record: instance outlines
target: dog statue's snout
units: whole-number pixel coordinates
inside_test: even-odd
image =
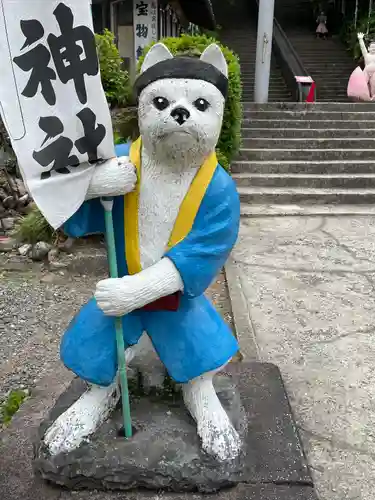
[[[190,115],[189,111],[186,108],[182,107],[178,107],[174,109],[173,109],[171,113],[172,118],[180,125],[182,125],[189,119]]]

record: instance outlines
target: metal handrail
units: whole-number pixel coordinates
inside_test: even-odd
[[[310,76],[304,65],[301,60],[293,45],[290,41],[284,30],[282,28],[280,24],[274,16],[274,28],[276,27],[280,34],[284,39],[287,45],[288,45],[288,49],[293,56],[294,61],[295,59],[296,65],[296,71],[298,71],[299,72],[294,75],[297,76]]]

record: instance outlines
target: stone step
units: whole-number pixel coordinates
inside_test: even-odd
[[[292,99],[291,94],[290,94],[286,91],[283,93],[279,92],[275,93],[269,93],[269,97],[268,98],[270,102],[278,102],[281,98],[281,100],[288,101]],[[243,103],[249,102],[254,100],[254,93],[247,93],[242,95],[242,99]]]
[[[256,45],[257,41],[256,27],[249,26],[247,31],[229,32],[226,33],[221,39],[222,42],[226,42],[228,45],[241,41],[248,41],[255,45]]]
[[[342,102],[344,103],[349,101],[348,97],[346,93],[336,92],[327,92],[323,90],[324,91],[317,91],[316,96],[317,103],[318,102]]]
[[[283,87],[278,87],[270,86],[269,91],[268,90],[269,95],[275,95],[279,94],[283,96],[284,95],[286,94],[291,95],[289,91],[285,86]],[[247,87],[245,86],[242,90],[242,96],[249,95],[253,95],[254,91],[254,87],[252,86]]]
[[[246,83],[250,82],[255,83],[255,64],[253,70],[245,72],[241,71],[241,81],[242,83],[246,82]],[[274,70],[274,77],[273,75],[270,79],[270,83],[276,83],[274,82],[283,83],[285,86],[285,82],[283,78],[278,70]]]
[[[321,65],[318,59],[316,61],[312,60],[307,56],[305,58],[310,60],[305,66],[306,70],[316,73],[323,74],[327,77],[329,76],[332,78],[332,73],[335,75],[340,75],[345,78],[348,79],[355,67],[355,65],[351,64],[346,61],[338,60],[334,56],[332,59],[328,59],[322,60]],[[326,71],[330,71],[329,75]],[[300,52],[299,54],[300,58],[301,56]],[[302,55],[302,59],[304,58]]]
[[[289,188],[242,187],[238,187],[238,191],[241,203],[254,204],[280,204],[289,205],[294,204],[305,205],[318,204],[316,205],[335,204],[371,204],[375,203],[375,189],[358,189],[354,190],[340,189]]]
[[[326,93],[325,91],[321,91],[316,93],[316,98],[317,102],[334,102],[332,101],[345,103],[349,101],[349,100],[346,94],[337,92],[335,93]]]
[[[375,102],[369,103],[356,103],[350,102],[346,104],[336,103],[301,103],[297,102],[285,103],[281,102],[277,104],[272,104],[254,103],[246,108],[255,111],[271,111],[275,112],[280,111],[285,112],[290,111],[303,113],[309,111],[307,112],[320,111],[331,112],[335,116],[339,116],[334,113],[349,112],[356,112],[367,113],[365,117],[367,120],[369,113],[373,113],[375,118]],[[331,119],[331,117],[325,117]]]
[[[316,88],[318,93],[319,93],[319,91],[329,92],[336,93],[334,92],[339,92],[344,95],[347,95],[347,89],[346,85],[342,85],[341,81],[336,80],[335,82],[328,82],[325,80],[320,80],[312,73],[310,73],[316,84]]]
[[[287,93],[281,94],[279,93],[274,95],[270,94],[268,98],[269,102],[276,102],[280,101],[280,99],[285,101],[283,102],[286,102],[292,100],[292,96],[286,92]],[[249,94],[247,95],[243,95],[242,98],[242,102],[243,104],[254,100],[254,96],[253,94]]]
[[[291,161],[280,160],[278,161],[255,161],[237,160],[231,163],[231,170],[234,175],[239,173],[260,174],[308,174],[319,175],[350,174],[348,175],[356,174],[360,175],[375,174],[375,161],[360,160],[354,161],[344,160],[328,161],[324,160],[308,161],[303,160]]]
[[[335,149],[331,148],[319,149],[279,149],[241,148],[241,149],[238,155],[238,160],[263,161],[283,161],[290,160],[291,162],[300,161],[306,161],[313,162],[320,161],[323,157],[326,161],[349,160],[353,161],[360,160],[375,160],[375,149]]]
[[[314,64],[318,65],[319,61],[319,55],[323,63],[324,61],[333,61],[336,66],[339,62],[345,64],[345,66],[350,67],[354,66],[355,64],[351,58],[347,54],[339,52],[334,50],[325,52],[319,50],[319,53],[309,50],[308,48],[299,46],[298,49],[298,55],[302,58],[306,57],[306,65]],[[297,50],[295,46],[293,47]]]
[[[289,100],[291,98],[291,94],[289,93],[287,89],[286,89],[282,91],[278,90],[275,91],[271,89],[270,90],[268,94],[269,98],[273,98],[274,101],[277,101],[279,97],[279,99],[285,99]],[[242,97],[243,101],[249,101],[253,100],[254,96],[254,91],[249,90],[249,91],[242,92]]]
[[[334,68],[330,68],[332,65],[327,65],[326,69],[310,67],[305,67],[308,73],[310,73],[312,77],[314,77],[316,81],[320,80],[321,83],[329,82],[333,82],[340,83],[344,89],[348,82],[350,76],[354,68],[346,68],[340,72]]]
[[[273,84],[277,83],[285,85],[285,82],[281,75],[276,74],[273,76],[271,76],[269,81],[272,85]],[[255,69],[253,73],[251,76],[243,76],[245,75],[241,74],[241,82],[244,83],[255,83]]]
[[[269,84],[269,88],[286,88],[286,84],[285,84],[284,80],[280,79],[273,79],[275,80],[270,80]],[[241,80],[242,84],[244,88],[254,88],[255,86],[255,80]]]
[[[316,84],[317,94],[321,91],[334,93],[335,92],[339,92],[344,95],[347,95],[347,84],[343,85],[340,81],[340,79],[338,79],[334,81],[327,81],[314,74],[313,72],[309,72]]]
[[[242,62],[240,63],[241,69],[241,78],[244,79],[251,77],[249,78],[254,78],[255,74],[255,59],[252,63],[252,61],[248,64],[246,68],[244,68],[244,64]],[[270,73],[270,80],[279,79],[279,80],[283,80],[282,73],[281,75],[281,71],[279,68],[271,67]]]
[[[271,88],[278,87],[282,88],[286,88],[286,86],[285,81],[280,78],[281,79],[276,79],[270,80],[269,85]],[[250,88],[248,87],[254,88],[255,84],[255,79],[243,79],[241,80],[243,88]]]
[[[282,91],[288,90],[285,84],[278,83],[274,84],[271,83],[269,87],[269,92]],[[247,92],[254,89],[254,85],[253,84],[249,85],[243,84],[243,93]]]
[[[303,40],[307,43],[301,43],[293,37],[289,38],[296,51],[297,49],[299,53],[310,55],[311,58],[317,58],[320,53],[323,57],[327,57],[329,55],[336,55],[341,58],[346,60],[347,62],[349,61],[353,62],[350,57],[343,47],[342,45],[327,45],[324,47],[321,46],[317,48],[316,45],[311,43],[311,39]]]
[[[347,80],[344,84],[342,79],[337,77],[336,81],[328,82],[323,78],[318,75],[316,75],[312,72],[308,72],[316,83],[316,89],[318,94],[323,92],[327,93],[328,92],[334,93],[339,92],[343,95],[347,96]]]
[[[233,174],[233,177],[239,187],[252,187],[301,188],[314,188],[319,189],[323,188],[356,190],[370,188],[375,190],[375,173],[366,175],[362,174],[332,174],[328,175],[304,174],[258,174],[240,173],[238,174]]]
[[[334,95],[339,94],[346,97],[349,100],[346,102],[350,103],[351,102],[348,97],[346,88],[347,87],[343,88],[338,85],[326,85],[328,86],[323,85],[319,85],[318,80],[315,79],[316,83],[317,81],[316,93],[318,96],[322,94],[326,94],[326,95],[330,94]]]
[[[245,72],[241,72],[241,81],[247,81],[245,82],[251,81],[255,82],[255,66],[254,69],[249,76],[249,72],[243,73]],[[275,73],[270,75],[270,82],[284,82],[284,80],[281,74],[279,74],[275,69]]]
[[[337,96],[337,94],[334,98],[325,96],[325,95],[320,94],[318,100],[320,102],[332,102],[333,100],[337,102],[338,103],[342,102],[343,103],[348,102],[348,97],[346,96]]]
[[[242,97],[241,103],[244,104],[248,102],[250,102],[254,100],[254,97],[250,95],[251,96],[248,96]],[[280,95],[279,95],[272,97],[271,95],[269,98],[269,102],[278,102],[280,99]],[[282,99],[286,102],[292,99],[290,95],[286,95],[282,96]]]
[[[346,96],[344,97],[340,97],[335,99],[335,101],[344,103],[348,101],[348,97]],[[319,102],[332,102],[332,98],[319,97]]]
[[[340,121],[334,120],[305,120],[301,124],[301,120],[275,119],[271,120],[267,119],[244,119],[242,122],[242,128],[261,128],[267,130],[273,128],[281,129],[284,128],[294,128],[303,127],[305,130],[309,128],[318,129],[335,129],[337,130],[341,128],[346,129],[353,129],[371,130],[375,129],[375,121],[361,120],[352,121],[344,120]]]
[[[256,53],[257,46],[256,42],[254,43],[251,39],[251,42],[248,38],[244,37],[243,38],[231,41],[226,44],[229,49],[235,51],[237,50],[239,52],[244,56],[254,56],[254,53]]]
[[[240,59],[240,63],[241,69],[247,69],[252,67],[253,63],[253,60],[255,63],[255,54],[251,54],[251,56],[247,57],[242,53],[241,54]],[[276,61],[272,60],[271,63],[271,69],[280,69],[280,68],[276,63]]]
[[[373,139],[375,135],[374,128],[366,129],[325,128],[327,129],[320,128],[316,129],[310,128],[304,128],[304,121],[300,128],[254,128],[256,127],[248,128],[242,127],[242,139],[248,139],[263,138],[265,139],[270,138],[274,139],[279,138],[303,138],[307,139],[324,138],[344,138]]]
[[[327,137],[319,138],[316,137],[312,138],[295,138],[297,137],[290,138],[276,137],[270,138],[261,137],[257,138],[243,138],[242,142],[243,148],[256,149],[260,148],[283,149],[290,150],[294,149],[299,150],[306,150],[308,151],[316,149],[321,150],[373,150],[375,155],[375,138],[364,138],[360,137],[354,138],[350,137],[344,138],[325,138]]]
[[[353,70],[355,66],[351,61],[338,55],[333,53],[333,55],[320,58],[317,55],[315,58],[304,53],[302,53],[299,49],[298,54],[301,58],[306,57],[308,60],[306,67],[307,69],[314,68],[318,70],[322,70],[326,66],[332,65],[332,70],[338,71],[344,74],[345,69],[349,70]]]
[[[334,68],[332,63],[330,64],[327,63],[326,68],[323,64],[320,68],[310,66],[306,67],[307,72],[312,76],[315,81],[319,83],[319,80],[321,83],[330,82],[335,82],[341,85],[343,89],[346,89],[348,82],[350,76],[354,68],[346,68],[342,71],[339,71]],[[329,71],[329,77],[327,74]]]
[[[282,119],[317,120],[321,119],[324,120],[330,119],[351,121],[360,120],[368,120],[375,121],[375,112],[372,111],[368,112],[354,112],[346,111],[342,112],[324,111],[315,110],[302,112],[298,111],[283,111],[279,110],[271,111],[257,111],[250,109],[249,110],[247,105],[244,109],[243,114],[244,118],[260,119],[259,118],[272,120],[273,119]]]
[[[269,204],[247,204],[241,203],[241,217],[256,217],[281,216],[337,216],[375,216],[375,205],[347,205],[343,204],[331,205],[320,205],[316,204],[304,205],[292,204],[294,205],[279,204],[275,205]]]

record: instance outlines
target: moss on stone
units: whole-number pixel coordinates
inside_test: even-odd
[[[146,397],[150,399],[150,400],[154,399],[166,401],[173,403],[181,400],[182,392],[180,386],[177,384],[168,376],[165,377],[163,387],[158,388],[156,387],[146,391],[143,383],[142,376],[140,372],[138,372],[136,377],[129,378],[128,381],[129,392],[132,398],[137,398]]]
[[[9,395],[5,402],[0,406],[0,424],[5,424],[5,425],[9,424],[12,419],[14,415],[18,410],[24,401],[28,396],[28,391],[22,390],[12,390]]]

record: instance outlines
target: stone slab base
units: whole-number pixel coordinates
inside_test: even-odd
[[[86,386],[77,378],[57,401],[46,420],[41,424],[35,450],[34,470],[39,476],[52,482],[73,489],[87,488],[105,490],[146,488],[165,492],[163,497],[178,500],[190,498],[199,499],[201,495],[182,492],[210,492],[233,486],[213,496],[218,499],[297,500],[315,500],[311,479],[303,454],[279,370],[271,364],[255,363],[233,363],[216,379],[215,383],[219,396],[232,420],[244,439],[243,455],[237,460],[228,464],[220,464],[201,451],[194,423],[178,397],[173,400],[165,400],[135,396],[131,397],[133,424],[137,430],[132,439],[126,440],[118,435],[121,424],[121,416],[119,411],[94,434],[89,441],[73,452],[49,457],[40,442],[46,430],[53,421],[81,395]],[[127,498],[142,499],[150,498],[149,492],[127,492]]]

